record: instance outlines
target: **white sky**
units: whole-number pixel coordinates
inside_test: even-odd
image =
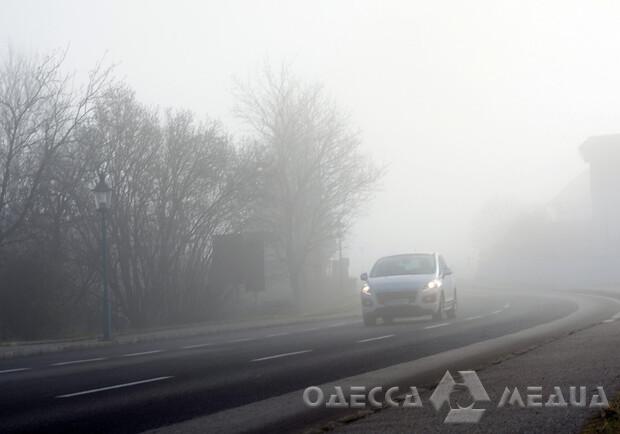
[[[379,195],[365,206],[364,216],[347,242],[355,273],[365,268],[379,255],[404,251],[441,250],[455,263],[465,263],[472,216],[491,196],[515,196],[527,201],[546,202],[585,167],[576,149],[588,135],[620,132],[620,3],[612,0],[578,1],[316,1],[50,1],[0,0],[0,43],[33,53],[70,46],[67,64],[82,74],[103,56],[118,64],[117,75],[134,87],[143,101],[156,105],[189,108],[201,115],[219,119],[232,131],[239,133],[232,117],[232,77],[247,78],[267,60],[276,65],[282,61],[292,62],[294,71],[309,80],[322,81],[363,132],[364,148],[379,162],[390,168]]]

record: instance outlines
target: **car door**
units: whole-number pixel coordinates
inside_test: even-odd
[[[454,300],[455,294],[455,283],[454,276],[451,269],[448,266],[443,256],[439,255],[439,263],[440,275],[442,276],[445,298],[446,296],[446,301],[451,302]]]

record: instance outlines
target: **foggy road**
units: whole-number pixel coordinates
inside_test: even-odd
[[[330,432],[454,434],[453,425],[464,432],[620,432],[620,317],[620,60],[614,55],[620,42],[620,1],[522,1],[438,2],[398,0],[83,1],[1,0],[0,45],[0,433],[123,433],[162,434]],[[594,389],[608,394],[592,406]],[[496,410],[480,424],[483,411]]]
[[[316,385],[500,337],[574,314],[580,306],[573,298],[539,296],[530,292],[521,293],[498,291],[462,291],[457,319],[434,322],[424,318],[365,328],[359,318],[307,322],[282,326],[162,341],[0,360],[0,432],[136,432],[218,412]],[[587,297],[594,306],[581,320],[583,326],[606,320],[618,314],[620,307],[605,298]],[[290,429],[302,428],[291,424]]]

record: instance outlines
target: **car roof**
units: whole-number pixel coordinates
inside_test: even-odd
[[[388,258],[403,256],[418,255],[438,255],[438,253],[436,252],[412,252],[408,253],[402,253],[380,257],[378,260]]]

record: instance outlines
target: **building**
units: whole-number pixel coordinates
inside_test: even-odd
[[[553,287],[560,289],[615,288],[620,286],[620,134],[589,137],[580,147],[580,152],[589,167],[576,177],[549,202],[544,213],[531,216],[525,215],[517,222],[509,227],[496,244],[481,252],[481,261],[479,270],[492,275],[496,285],[505,282],[522,286]]]
[[[597,235],[602,243],[610,245],[620,243],[620,134],[604,135],[591,137],[584,142],[580,149],[583,157],[590,167],[590,202],[592,213],[592,221],[597,231]]]

